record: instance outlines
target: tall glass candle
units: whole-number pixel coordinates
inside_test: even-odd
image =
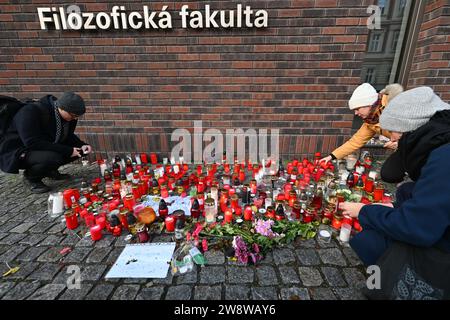
[[[169,232],[174,232],[175,228],[175,221],[174,217],[170,216],[167,216],[165,219],[165,223],[166,231]]]
[[[101,239],[102,237],[102,229],[100,225],[96,225],[92,227],[91,226],[90,231],[91,238],[93,241],[97,241]]]
[[[77,216],[75,212],[71,210],[67,210],[65,213],[65,215],[66,225],[68,229],[73,230],[77,228],[78,226],[78,221]]]

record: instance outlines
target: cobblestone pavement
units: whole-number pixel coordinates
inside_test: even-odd
[[[67,228],[61,218],[52,219],[46,214],[48,194],[35,195],[23,188],[22,176],[0,174],[0,275],[9,270],[7,263],[12,267],[20,266],[20,270],[13,274],[0,278],[0,299],[28,299],[35,300],[50,299],[73,300],[85,299],[142,300],[151,299],[188,300],[215,299],[240,300],[290,299],[299,300],[364,299],[359,289],[365,285],[365,271],[361,262],[350,248],[343,248],[333,239],[331,243],[324,246],[315,240],[299,241],[285,247],[275,249],[258,266],[242,266],[226,260],[221,251],[210,251],[206,255],[209,264],[191,273],[176,277],[170,275],[164,279],[104,279],[106,274],[117,258],[126,244],[124,235],[118,238],[108,235],[95,244],[88,238],[81,239]],[[62,172],[73,174],[74,178],[67,182],[47,182],[57,192],[69,187],[79,187],[83,179],[95,177],[97,170],[96,166],[83,167],[73,164],[62,168]],[[81,289],[68,289],[67,284],[71,264],[79,266],[81,271]],[[170,241],[170,235],[154,237],[153,242]],[[63,254],[59,253],[66,247],[72,248],[70,252]]]

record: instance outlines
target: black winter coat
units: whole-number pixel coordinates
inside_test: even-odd
[[[71,157],[74,147],[78,148],[86,144],[77,137],[74,133],[78,120],[74,120],[69,123],[69,131],[65,140],[58,143],[54,143],[56,136],[56,121],[53,103],[56,98],[50,94],[40,99],[39,104],[29,104],[22,107],[14,117],[12,122],[4,137],[0,137],[0,169],[5,172],[10,173],[18,173],[20,168],[20,162],[19,158],[22,153],[33,150],[46,151],[54,151],[66,157]]]

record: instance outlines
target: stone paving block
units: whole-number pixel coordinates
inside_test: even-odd
[[[220,265],[224,264],[225,260],[225,257],[223,252],[216,250],[208,250],[204,255],[207,261],[207,264],[210,265]]]
[[[237,284],[252,283],[254,282],[255,274],[254,270],[250,267],[228,266],[227,267],[227,282],[231,284]]]
[[[248,300],[249,298],[251,289],[250,286],[234,285],[226,285],[225,288],[225,300]]]
[[[96,241],[94,246],[95,246],[96,248],[109,247],[113,246],[113,242],[117,239],[114,236],[110,235],[106,234],[108,235],[103,235],[102,239],[98,241]]]
[[[116,248],[111,251],[106,261],[106,264],[111,265],[113,265],[115,263],[122,252],[123,250],[123,248]]]
[[[12,229],[21,224],[19,223],[21,222],[9,221],[8,221],[9,219],[5,220],[9,222],[4,223],[0,225],[0,232],[8,232]]]
[[[0,232],[0,240],[4,238],[10,234],[6,232]]]
[[[339,270],[339,269],[331,267],[322,267],[321,269],[323,274],[324,274],[326,280],[331,287],[340,287],[347,286],[347,284],[344,279]]]
[[[23,239],[18,242],[20,244],[31,246],[36,246],[39,242],[43,241],[46,237],[46,235],[42,234],[29,234]]]
[[[169,287],[167,293],[165,297],[165,300],[191,300],[192,290],[191,286],[187,285],[180,285],[178,286],[173,286]]]
[[[342,269],[345,278],[350,287],[354,287],[360,289],[366,287],[366,278],[364,274],[356,268],[346,268]]]
[[[28,231],[29,229],[35,225],[35,223],[23,223],[19,225],[10,230],[9,232],[14,233],[24,233]]]
[[[31,228],[29,230],[30,233],[34,233],[39,234],[44,233],[54,225],[48,222],[39,222]]]
[[[57,284],[48,284],[39,289],[28,298],[28,300],[53,300],[57,298],[66,288],[66,286],[65,285]]]
[[[41,265],[41,267],[40,267],[30,275],[29,274],[28,279],[35,280],[49,281],[53,279],[61,270],[63,268],[62,266],[58,264],[53,264],[48,263]]]
[[[146,284],[148,281],[148,279],[146,278],[124,278],[123,283],[124,284]]]
[[[84,237],[75,244],[75,247],[92,247],[96,244],[95,243],[91,238],[90,235],[89,237]]]
[[[60,222],[55,224],[46,232],[49,234],[58,234],[65,230],[66,229],[66,225],[62,222]]]
[[[221,295],[222,289],[221,285],[216,285],[214,286],[196,286],[194,289],[194,300],[219,300],[221,299]]]
[[[136,300],[161,300],[162,296],[164,292],[164,287],[162,286],[154,286],[156,287],[145,288],[141,289],[141,290],[138,295],[137,294]]]
[[[80,264],[84,262],[85,258],[89,255],[92,250],[92,248],[86,248],[78,247],[74,249],[69,253],[69,254],[64,257],[63,262],[66,263]]]
[[[3,245],[11,245],[15,244],[23,239],[28,235],[25,234],[15,233],[11,233],[6,237],[0,240],[0,244]]]
[[[19,266],[20,268],[16,273],[12,274],[11,274],[7,277],[9,280],[16,281],[16,282],[21,281],[25,279],[40,266],[40,264],[36,262],[30,262],[26,263],[18,263],[10,266],[12,267]]]
[[[43,252],[47,250],[45,247],[30,247],[27,249],[16,258],[16,260],[21,261],[28,262],[36,260]]]
[[[59,296],[58,300],[64,300],[71,301],[82,300],[87,296],[88,292],[92,289],[93,285],[91,284],[81,284],[80,289],[66,289],[66,291],[60,296]]]
[[[81,281],[97,281],[101,279],[104,274],[106,275],[106,270],[108,269],[109,270],[108,266],[104,265],[94,264],[96,265],[88,265],[83,268],[81,275]]]
[[[65,237],[66,236],[58,235],[49,235],[40,243],[38,244],[41,246],[56,246],[60,244]]]
[[[14,287],[15,283],[16,282],[9,281],[7,282],[1,282],[0,285],[0,300],[4,294],[5,295],[8,292]]]
[[[297,249],[296,252],[297,257],[299,262],[300,262],[300,265],[309,266],[313,266],[318,265],[321,263],[318,255],[315,249]]]
[[[318,247],[317,241],[315,239],[311,239],[305,240],[299,238],[295,240],[294,245],[297,248],[314,248]]]
[[[275,269],[273,267],[269,266],[257,266],[256,269],[257,278],[258,282],[261,286],[278,285],[278,280]]]
[[[56,262],[64,258],[64,257],[60,252],[65,248],[61,247],[51,247],[40,256],[37,259],[38,262]]]
[[[114,300],[133,300],[136,296],[141,286],[137,285],[122,285],[117,288],[114,293],[111,299]]]
[[[316,286],[320,286],[323,282],[322,276],[321,276],[319,271],[315,268],[311,267],[298,267],[300,278],[304,286],[309,287]]]
[[[184,284],[194,284],[198,282],[198,275],[195,269],[193,272],[189,272],[175,277],[176,279],[176,283],[177,285]]]
[[[252,293],[252,299],[255,300],[277,300],[279,299],[276,288],[274,287],[252,287],[251,291]]]
[[[0,263],[11,262],[15,260],[17,256],[18,256],[27,249],[27,247],[22,245],[14,245],[8,250],[1,255],[0,256]]]
[[[333,290],[338,297],[342,300],[367,300],[367,298],[362,294],[361,290],[351,287],[347,287],[349,288],[333,288]]]
[[[362,262],[352,248],[343,248],[343,250],[342,250],[344,254],[350,263],[350,266],[362,266],[363,264]]]
[[[260,261],[259,264],[273,264],[274,262],[273,254],[270,252],[269,252],[264,256],[263,260]]]
[[[173,283],[175,277],[174,277],[170,271],[168,271],[167,276],[164,278],[159,278],[151,279],[151,283],[158,285],[169,285]],[[194,270],[193,272],[195,272]]]
[[[300,283],[300,279],[295,270],[293,267],[281,266],[278,268],[281,276],[282,282],[285,284],[296,284]]]
[[[106,248],[94,248],[91,252],[86,260],[87,263],[101,263],[105,258],[111,252],[112,248],[108,247],[104,247]]]
[[[85,299],[88,300],[107,300],[107,299],[113,291],[114,289],[114,285],[110,284],[97,284],[92,290],[86,297]]]
[[[279,265],[283,265],[291,263],[293,263],[296,261],[295,256],[292,250],[284,248],[275,248],[272,253],[275,264]]]
[[[22,300],[26,298],[35,292],[41,285],[39,281],[34,281],[32,282],[21,282],[19,283],[5,294],[2,299],[3,300]]]
[[[341,251],[337,248],[332,248],[330,249],[320,249],[319,248],[318,253],[323,263],[326,264],[341,266],[346,266],[347,264],[345,259]]]
[[[283,300],[310,300],[310,296],[308,290],[309,289],[297,287],[292,287],[290,288],[282,288],[280,291],[282,301]]]
[[[330,288],[311,288],[310,291],[310,295],[311,293],[312,300],[337,300],[337,298],[333,292]]]
[[[200,283],[203,284],[214,284],[221,283],[225,282],[225,267],[221,266],[205,266],[201,268],[200,273]]]

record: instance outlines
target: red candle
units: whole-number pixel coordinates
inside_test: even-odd
[[[97,225],[99,225],[103,230],[106,226],[106,217],[102,216],[97,216],[95,219]]]
[[[97,241],[101,239],[102,237],[102,227],[100,225],[96,225],[90,228],[91,239],[94,241]]]
[[[63,192],[63,197],[66,204],[67,208],[71,208],[73,203],[76,203],[78,200],[80,196],[79,191],[75,189],[68,189]]]
[[[248,206],[245,206],[244,211],[244,220],[249,221],[251,221],[253,217],[253,211],[251,207],[251,206],[246,205]]]
[[[196,168],[198,176],[200,176],[202,173],[202,165],[197,165],[197,170]]]
[[[151,164],[156,165],[158,163],[158,159],[156,154],[155,153],[151,153],[150,158],[151,160]]]
[[[236,207],[234,211],[236,216],[241,216],[242,214],[242,209],[239,205],[238,207]]]
[[[383,198],[384,191],[384,187],[381,185],[377,185],[373,193],[375,203],[376,202],[381,202]]]
[[[135,200],[134,196],[131,194],[129,194],[125,196],[123,200],[124,206],[125,207],[130,211],[132,211],[136,203]]]
[[[369,178],[370,179],[366,179],[364,188],[366,192],[371,193],[373,192],[374,186],[374,180]]]
[[[244,171],[240,171],[239,174],[239,180],[242,184],[244,182],[245,178],[245,173]]]
[[[148,162],[147,154],[143,153],[141,153],[140,158],[142,163],[147,164]]]
[[[232,209],[227,208],[224,215],[224,219],[225,223],[231,223],[233,220],[233,214],[231,210]]]
[[[66,225],[68,229],[73,230],[77,228],[78,226],[78,221],[76,213],[71,210],[67,211],[66,211],[65,215]]]
[[[85,222],[86,226],[91,227],[95,225],[95,218],[93,214],[88,212],[87,213],[84,217]]]
[[[174,217],[170,216],[167,216],[165,219],[165,224],[167,233],[168,232],[174,232],[175,228],[175,221]]]
[[[165,199],[166,198],[170,195],[169,194],[167,188],[163,187],[162,189],[161,187],[161,197]]]

